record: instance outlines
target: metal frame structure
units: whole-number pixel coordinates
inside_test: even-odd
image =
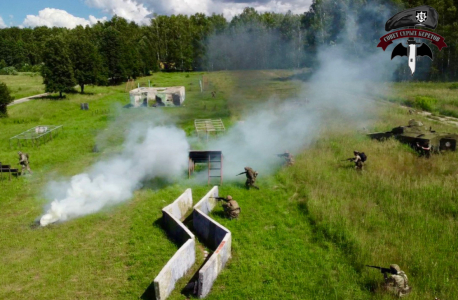
[[[194,171],[196,163],[206,163],[208,168],[208,184],[210,184],[210,178],[220,178],[220,186],[223,182],[223,158],[222,151],[203,151],[189,151],[188,168],[188,179]],[[219,175],[214,175],[215,172],[212,173],[211,171],[219,171]]]
[[[17,145],[22,148],[22,140],[30,141],[33,147],[39,147],[41,140],[43,145],[44,141],[45,142],[53,139],[53,131],[55,136],[58,132],[58,130],[63,128],[63,125],[41,125],[34,127],[23,132],[15,136],[10,138],[9,143],[10,141],[10,150],[12,146],[12,142],[15,138],[17,141]]]
[[[213,133],[224,132],[225,128],[223,123],[221,119],[195,119],[194,121],[196,133],[197,133],[198,137],[200,137],[200,133],[204,132],[206,135],[206,140],[208,141],[209,134],[213,132]]]

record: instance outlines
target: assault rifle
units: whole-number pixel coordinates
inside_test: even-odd
[[[365,265],[368,267],[379,269],[381,272],[382,273],[393,273],[390,268],[386,268],[375,266]]]
[[[282,153],[284,154],[277,154],[278,157],[286,157],[289,155],[286,153]]]
[[[229,202],[229,200],[223,197],[214,197],[214,199],[218,200],[216,201],[222,201],[220,200],[227,202]]]
[[[340,161],[354,161],[354,158],[348,158],[346,159]]]
[[[243,172],[239,174],[235,175],[238,176],[244,174],[248,173],[247,172],[246,170],[245,172]]]

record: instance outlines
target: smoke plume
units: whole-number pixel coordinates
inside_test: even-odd
[[[57,221],[63,221],[96,212],[107,206],[113,205],[127,200],[132,197],[134,191],[141,187],[142,181],[159,177],[169,179],[175,176],[179,176],[186,169],[189,146],[184,131],[174,127],[158,126],[151,124],[136,124],[132,126],[126,139],[122,153],[107,160],[98,162],[85,173],[73,176],[69,181],[59,182],[52,182],[48,187],[47,196],[54,200],[49,206],[47,212],[40,218],[40,224],[44,226]]]
[[[225,179],[235,179],[234,175],[243,171],[244,166],[249,166],[263,174],[268,174],[274,171],[280,162],[275,154],[282,153],[286,150],[294,154],[307,147],[316,140],[321,131],[326,128],[328,120],[355,125],[355,130],[367,126],[373,118],[370,108],[374,105],[371,96],[375,87],[390,81],[398,65],[390,60],[390,50],[384,51],[377,47],[377,37],[383,36],[383,23],[391,14],[389,9],[380,14],[380,8],[368,5],[364,7],[365,19],[353,16],[351,12],[347,12],[345,26],[335,42],[318,47],[316,55],[317,64],[315,69],[301,85],[301,91],[297,97],[281,101],[274,99],[250,112],[244,113],[243,122],[237,124],[223,137],[212,142],[210,149],[223,150]],[[231,41],[235,41],[230,47],[234,49],[248,49],[244,32],[240,40],[231,36]],[[377,20],[380,25],[379,36],[372,26],[364,27],[370,24],[366,19]],[[210,49],[208,53],[218,53],[217,49]],[[241,78],[241,82],[249,82],[250,78]],[[256,41],[250,41],[250,45],[256,45]],[[313,54],[305,52],[305,56]],[[292,58],[284,58],[288,61]],[[209,47],[214,45],[210,42]]]

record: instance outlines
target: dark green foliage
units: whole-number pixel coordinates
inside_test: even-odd
[[[53,36],[45,43],[45,50],[43,55],[44,65],[42,68],[42,74],[44,81],[46,92],[59,92],[62,98],[62,93],[71,90],[75,85],[75,80],[68,47],[62,36]]]
[[[50,36],[63,34],[66,42],[88,46],[74,48],[77,61],[73,62],[77,84],[94,84],[115,83],[161,70],[170,71],[315,67],[318,61],[317,57],[322,46],[342,45],[346,56],[355,59],[382,51],[376,47],[381,36],[385,34],[384,25],[387,19],[401,10],[425,4],[421,1],[393,0],[363,1],[359,0],[313,0],[308,12],[261,13],[249,7],[228,22],[222,15],[213,14],[209,16],[199,13],[191,15],[154,16],[148,26],[141,26],[117,16],[106,22],[74,29],[38,27],[21,29],[16,27],[0,29],[0,67],[13,66],[20,71],[27,71],[34,66],[39,66],[44,61],[45,41]],[[435,32],[443,36],[448,46],[440,51],[432,45],[434,60],[423,58],[416,68],[415,80],[458,80],[458,11],[455,0],[433,0],[426,3],[439,12],[439,23]],[[395,79],[401,81],[412,81],[407,64],[402,64],[396,72]]]
[[[16,75],[18,74],[16,68],[14,67],[5,67],[1,69],[0,70],[0,75]]]
[[[10,92],[6,84],[2,82],[0,82],[0,117],[6,117],[7,115],[7,105],[12,102],[14,98],[10,95]]]
[[[80,85],[81,93],[84,93],[84,86],[87,84],[95,84],[104,82],[103,75],[103,68],[102,59],[95,44],[90,39],[83,27],[79,26],[73,31],[72,35],[69,39],[70,56],[73,67],[74,75],[77,84]]]

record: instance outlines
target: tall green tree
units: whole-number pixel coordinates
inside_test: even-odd
[[[10,92],[6,84],[2,82],[0,82],[0,117],[7,117],[7,105],[12,102],[14,98],[10,95]]]
[[[103,81],[103,75],[102,60],[96,45],[91,41],[85,30],[82,26],[78,26],[72,33],[69,39],[70,58],[73,66],[74,76],[77,83],[81,89],[81,93],[84,93],[84,88],[86,84],[94,84],[101,83]]]
[[[70,59],[69,49],[62,36],[52,36],[45,44],[45,49],[43,55],[43,60],[44,64],[42,68],[42,74],[44,81],[46,92],[59,92],[60,97],[62,97],[62,93],[71,90],[76,84],[73,71],[72,63]]]

